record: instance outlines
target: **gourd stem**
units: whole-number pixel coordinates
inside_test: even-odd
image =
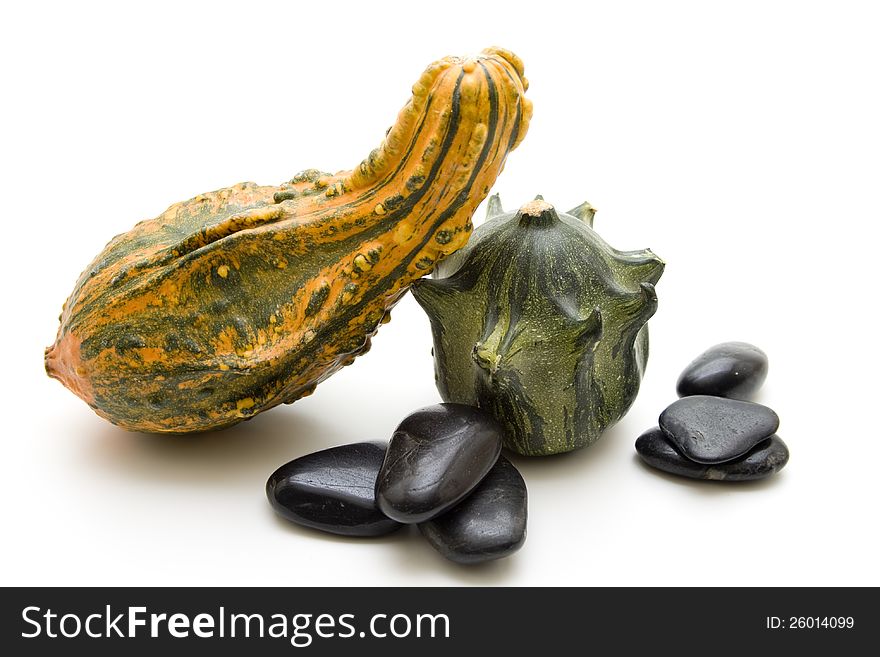
[[[554,224],[560,220],[553,206],[540,198],[536,198],[522,206],[518,212],[518,217],[519,225],[523,227],[545,227]]]

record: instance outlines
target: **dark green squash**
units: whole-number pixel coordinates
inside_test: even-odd
[[[569,451],[590,444],[625,414],[636,397],[648,355],[647,321],[658,307],[654,288],[665,266],[650,250],[623,252],[611,248],[592,228],[593,209],[587,203],[561,215],[540,197],[513,213],[505,214],[496,195],[489,200],[489,221],[475,230],[468,245],[439,264],[434,279],[420,279],[411,288],[416,299],[430,317],[433,332],[436,379],[443,400],[487,408],[506,428],[506,446],[520,454],[543,455]]]

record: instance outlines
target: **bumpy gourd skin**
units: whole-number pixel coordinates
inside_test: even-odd
[[[490,411],[506,429],[505,446],[524,455],[545,455],[569,451],[590,444],[627,412],[637,394],[648,354],[647,320],[654,314],[658,303],[654,289],[665,264],[650,251],[617,252],[591,229],[594,210],[587,204],[561,214],[539,197],[515,213],[503,214],[497,195],[489,200],[489,222],[477,228],[468,245],[439,265],[433,279],[421,279],[412,286],[413,295],[430,317],[434,340],[435,370],[438,387],[443,400],[479,406]]]
[[[308,169],[279,187],[245,183],[195,197],[113,239],[81,276],[63,310],[56,343],[46,351],[46,370],[89,404],[100,415],[129,430],[184,433],[225,427],[272,407],[310,394],[316,385],[369,348],[369,339],[413,280],[431,272],[436,261],[464,245],[472,228],[471,217],[502,169],[506,156],[525,136],[531,111],[521,60],[506,50],[491,48],[472,58],[445,58],[429,66],[413,88],[413,94],[382,143],[356,169],[331,175]]]

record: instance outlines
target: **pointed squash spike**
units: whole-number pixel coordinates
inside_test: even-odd
[[[656,285],[662,275],[666,265],[650,248],[643,251],[632,251],[623,254],[625,262],[629,265],[629,270],[634,276],[635,280]]]
[[[460,292],[449,283],[449,279],[442,279],[422,278],[415,281],[410,287],[413,297],[432,319],[441,319],[454,311],[455,304],[459,302],[457,298]]]
[[[585,318],[578,321],[576,325],[576,338],[575,343],[582,352],[591,352],[595,350],[599,343],[603,332],[603,318],[599,307],[595,307],[591,313]]]
[[[500,198],[500,195],[496,193],[491,196],[488,200],[487,211],[486,215],[487,219],[503,214],[503,209]]]
[[[472,358],[479,367],[487,372],[490,376],[495,374],[501,361],[502,357],[496,350],[482,343],[477,343],[472,350]]]
[[[544,199],[544,197],[540,194],[539,194],[535,196],[534,200],[539,200],[543,201]]]
[[[582,221],[592,228],[594,216],[596,212],[595,208],[585,201],[585,202],[567,212],[567,214],[574,216]]]
[[[646,323],[656,312],[658,303],[654,285],[643,281],[639,286],[639,291],[628,296],[621,309],[625,323],[631,327],[637,329]]]
[[[618,252],[616,255],[617,260],[627,266],[626,272],[629,279],[634,282],[644,282],[655,284],[658,282],[665,268],[665,262],[658,257],[650,249],[638,250],[640,251]]]

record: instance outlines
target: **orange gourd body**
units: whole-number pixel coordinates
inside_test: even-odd
[[[86,401],[100,415],[129,430],[183,433],[221,428],[311,393],[316,385],[369,348],[369,340],[412,281],[430,272],[437,261],[465,244],[472,228],[471,217],[502,169],[507,154],[524,138],[531,112],[521,60],[506,50],[491,48],[472,58],[444,58],[428,67],[381,145],[353,170],[330,175],[309,169],[278,187],[243,183],[184,201],[112,240],[80,277],[63,310],[56,342],[46,352],[46,371]]]

